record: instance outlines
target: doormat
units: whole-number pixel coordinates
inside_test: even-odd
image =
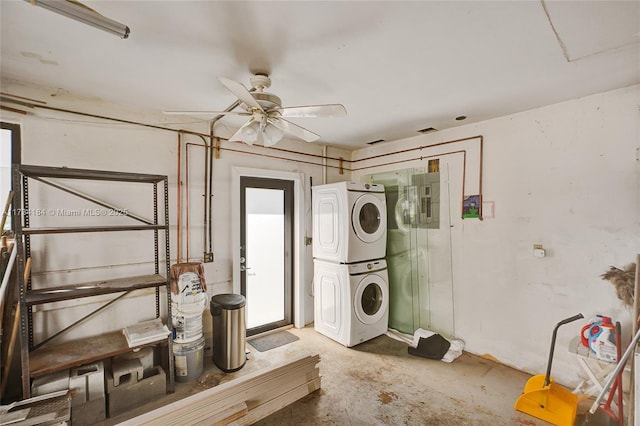
[[[300,338],[287,331],[281,331],[275,333],[253,339],[247,342],[259,352],[264,352],[287,344],[296,341]]]

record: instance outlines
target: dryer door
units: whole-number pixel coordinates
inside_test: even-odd
[[[353,303],[354,303],[354,311],[359,321],[365,324],[373,324],[379,321],[385,314],[388,308],[388,285],[384,279],[376,274],[367,274],[358,284],[355,291]]]
[[[385,235],[386,225],[386,206],[384,201],[374,195],[369,193],[365,193],[355,200],[352,211],[351,221],[354,232],[360,240],[366,243],[371,243],[376,241]]]

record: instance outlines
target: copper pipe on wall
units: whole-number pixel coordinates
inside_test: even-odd
[[[462,195],[462,201],[464,200],[465,186],[466,164],[466,160],[467,154],[466,150],[459,150],[457,151],[452,151],[434,155],[426,156],[422,156],[415,158],[405,160],[401,160],[393,162],[389,162],[373,166],[364,167],[359,169],[353,170],[360,170],[390,165],[398,164],[406,162],[420,160],[420,161],[425,160],[432,158],[437,158],[449,155],[458,154],[463,154],[463,165],[462,188],[461,187]]]
[[[126,124],[138,125],[155,129],[199,136],[209,138],[211,134],[206,134],[198,132],[181,129],[174,129],[166,127],[117,118],[54,107],[44,105],[30,104],[28,106],[32,108],[38,108],[100,119],[113,121]],[[423,146],[367,157],[356,160],[351,160],[343,159],[343,162],[350,163],[354,163],[401,153],[447,144],[480,138],[482,144],[482,135],[473,136],[439,143],[432,145]],[[306,153],[274,147],[266,147],[256,145],[255,148],[286,152],[298,155],[308,156],[318,158],[325,158],[321,155]],[[341,158],[327,157],[326,159],[339,161]],[[228,141],[226,138],[218,138],[221,140]],[[308,162],[307,164],[317,164]],[[237,142],[239,145],[243,142]],[[351,171],[345,168],[344,170]]]
[[[266,147],[258,145],[255,145],[255,147],[267,149],[295,154],[299,155],[303,155],[318,158],[323,158],[329,160],[341,161],[345,162],[350,163],[354,162],[354,160],[348,160],[343,158],[337,157],[330,157],[321,155],[306,153],[275,147]],[[243,144],[242,142],[238,142],[239,143]]]
[[[478,135],[439,143],[432,145],[422,146],[364,158],[356,160],[342,160],[345,162],[354,163],[401,153],[436,147],[442,145],[465,141],[479,138],[480,142],[479,189],[479,210],[480,218],[482,218],[482,185],[483,163],[483,135]],[[34,108],[39,108],[89,117],[152,128],[160,130],[196,135],[203,138],[212,136],[201,133],[182,129],[178,130],[166,127],[148,124],[127,120],[94,114],[59,108],[44,105],[30,104],[29,107]],[[281,148],[271,147],[258,147],[261,149],[269,149],[273,150],[293,153],[299,155],[330,159],[339,161],[339,158],[330,158],[319,155],[287,150]],[[226,148],[226,150],[254,155],[259,155],[248,151],[233,150]],[[270,158],[281,159],[289,161],[297,161],[289,159],[275,156],[263,155]],[[323,166],[320,164],[303,161],[298,161],[302,163]],[[344,168],[342,170],[353,171],[356,169],[349,169]],[[340,169],[340,167],[332,166],[325,166],[333,168]],[[222,141],[227,139],[220,138]],[[225,151],[225,148],[220,149]]]
[[[483,213],[482,209],[483,201],[483,196],[482,192],[483,184],[483,136],[480,136],[480,150],[479,154],[480,158],[479,165],[479,219],[483,221]]]
[[[181,198],[182,200],[181,191],[181,138],[182,134],[178,132],[177,170],[177,182],[176,180],[177,189],[177,240],[176,238],[177,255],[176,254],[177,263],[181,263]]]
[[[466,158],[466,150],[459,150],[455,151],[449,151],[442,153],[433,155],[416,157],[414,158],[400,160],[378,164],[349,170],[350,171],[358,171],[363,170],[385,166],[404,163],[407,162],[426,159],[435,158],[451,154],[464,153],[464,157]]]
[[[186,262],[190,262],[189,249],[189,144],[188,142],[185,147],[185,201],[186,205],[185,209],[186,221],[186,237]]]
[[[32,108],[37,108],[88,117],[117,122],[119,123],[135,125],[161,130],[210,138],[212,135],[184,129],[175,129],[157,125],[149,124],[123,119],[78,111],[37,104],[29,104],[25,106]],[[306,156],[318,158],[322,158],[321,155],[295,151],[276,147],[266,147],[257,145],[254,147],[262,149],[285,152]],[[14,111],[23,114],[28,114],[28,112],[22,111]],[[338,162],[339,158],[327,158]],[[221,140],[228,141],[228,139],[219,137],[217,138]],[[11,107],[3,107],[3,109],[8,109]],[[346,162],[351,162],[351,160],[343,160]],[[237,142],[238,144],[242,144],[242,142]]]
[[[479,174],[478,178],[479,184],[478,194],[479,200],[478,212],[480,221],[482,218],[483,184],[483,136],[481,135],[474,136],[437,143],[432,145],[428,145],[391,152],[392,153],[381,154],[352,161],[352,162],[356,162],[386,157],[392,155],[441,146],[453,143],[458,143],[478,139],[479,141]],[[420,156],[422,157],[401,160],[363,167],[350,169],[351,172],[389,165],[398,164],[410,161],[420,160],[428,157]],[[464,201],[465,192],[464,194],[466,175],[466,150],[462,150],[465,152],[463,166],[463,190],[461,208]],[[430,157],[435,157],[449,154],[450,152],[432,156]]]
[[[271,155],[247,151],[237,150],[236,149],[220,147],[220,151],[225,151],[259,156],[287,161],[290,161],[303,164],[308,164],[317,166],[337,169],[341,169],[339,166],[325,165],[321,163],[317,163],[301,160],[299,160]],[[208,148],[208,146],[203,144],[189,143],[187,145],[193,146],[197,146],[205,148]],[[348,169],[342,168],[344,170],[351,171]]]
[[[3,105],[0,105],[0,109],[16,113],[23,115],[27,115],[30,114],[26,111],[21,110]]]
[[[424,145],[416,147],[392,152],[383,154],[381,154],[350,161],[353,162],[357,162],[369,160],[388,156],[403,153],[435,147],[449,144],[462,142],[480,138],[482,144],[483,135],[481,135],[474,136],[468,137],[447,141],[441,142],[435,144],[429,145]]]

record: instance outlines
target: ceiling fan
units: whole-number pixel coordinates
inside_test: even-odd
[[[346,108],[340,104],[309,105],[303,106],[283,107],[279,97],[263,90],[270,87],[271,83],[269,76],[262,74],[256,74],[250,78],[252,89],[248,90],[243,84],[227,78],[219,77],[218,80],[237,97],[245,111],[165,111],[165,114],[186,115],[237,115],[250,117],[229,139],[229,141],[241,141],[251,145],[256,142],[261,143],[265,146],[274,146],[287,133],[310,143],[319,139],[319,135],[287,120],[282,117],[341,117],[346,116]]]

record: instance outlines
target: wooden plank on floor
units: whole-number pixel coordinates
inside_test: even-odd
[[[227,424],[238,419],[243,417],[248,413],[248,409],[246,403],[242,402],[231,406],[212,415],[205,420],[200,421],[192,424],[197,426],[222,425]]]
[[[189,424],[199,422],[208,418],[212,412],[216,412],[222,410],[231,405],[241,401],[246,401],[248,405],[255,405],[253,401],[261,400],[266,395],[274,394],[284,385],[289,384],[282,392],[307,381],[307,377],[309,373],[315,371],[315,377],[319,376],[319,371],[315,366],[315,362],[307,362],[302,364],[298,363],[292,364],[289,370],[282,371],[281,374],[275,375],[267,374],[259,380],[252,380],[252,386],[237,393],[221,398],[213,398],[209,400],[204,404],[200,403],[196,407],[191,404],[191,408],[185,413],[188,417],[180,417],[181,421],[185,421],[189,420]]]
[[[237,420],[229,423],[223,423],[232,426],[250,425],[268,416],[317,390],[321,388],[321,378],[318,377],[302,385],[296,387],[248,411],[248,413]]]
[[[294,367],[280,375],[266,379],[254,384],[251,388],[237,394],[229,396],[223,399],[212,401],[206,404],[201,404],[189,410],[188,415],[188,419],[181,416],[181,421],[189,420],[190,424],[202,421],[210,417],[212,412],[216,412],[222,410],[238,401],[246,401],[248,407],[254,407],[267,400],[305,383],[314,378],[319,377],[319,369],[315,367],[315,363],[306,363]]]
[[[284,375],[275,380],[271,380],[267,383],[265,383],[265,390],[258,393],[257,397],[251,399],[247,401],[248,410],[251,410],[258,406],[263,404],[274,398],[275,396],[280,395],[293,388],[303,385],[320,377],[318,368],[307,372],[292,372],[292,374]]]
[[[306,378],[307,374],[315,370],[319,372],[317,368],[320,358],[318,354],[308,354],[295,357],[264,369],[259,370],[162,407],[126,421],[119,424],[123,426],[151,425],[156,426],[166,425],[171,426],[178,424],[190,425],[205,421],[218,413],[224,411],[238,404],[256,399],[264,398],[262,394],[272,392],[274,383],[280,387],[281,392],[288,392],[286,385],[289,381],[297,387],[296,377]]]

